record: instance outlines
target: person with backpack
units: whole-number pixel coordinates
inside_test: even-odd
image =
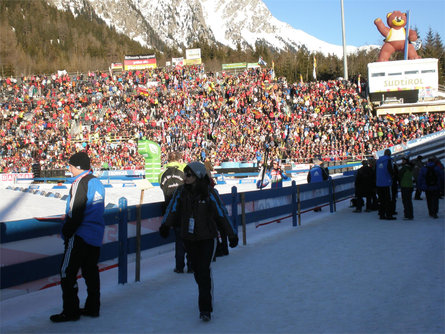
[[[183,171],[186,165],[180,161],[180,154],[176,152],[170,152],[168,156],[168,162],[165,166],[165,170],[159,175],[159,183],[164,195],[163,214],[164,214],[177,188],[184,183],[184,173]],[[179,226],[175,226],[174,230],[175,232],[175,264],[174,273],[184,273],[185,264],[187,263],[187,273],[191,273],[193,272],[190,261],[190,256],[186,253],[181,235]]]
[[[421,190],[425,191],[427,202],[428,210],[430,217],[434,218],[438,218],[438,212],[440,192],[443,186],[444,180],[443,172],[441,170],[437,165],[434,157],[430,157],[426,165],[420,170],[417,182]]]
[[[218,231],[223,231],[228,235],[230,248],[238,246],[238,238],[237,231],[232,225],[226,209],[222,202],[216,189],[210,186],[210,180],[205,167],[201,162],[195,161],[188,164],[184,169],[185,179],[184,184],[178,187],[168,207],[159,230],[161,237],[167,238],[171,227],[180,225],[180,232],[183,239],[185,248],[190,255],[194,276],[199,292],[198,303],[201,321],[210,321],[213,310],[213,286],[211,268],[212,260],[214,256]]]

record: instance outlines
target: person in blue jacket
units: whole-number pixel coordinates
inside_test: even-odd
[[[310,169],[307,175],[307,182],[310,183],[316,183],[325,181],[329,179],[329,174],[327,168],[324,167],[322,161],[318,159],[317,159],[313,161],[314,163]],[[322,209],[321,207],[317,207],[313,210],[316,212],[320,212]]]
[[[283,180],[288,180],[289,178],[286,174],[282,169],[280,165],[280,161],[279,159],[275,159],[274,161],[273,159],[272,167],[268,173],[269,178],[271,183],[271,188],[282,188],[283,184]]]
[[[444,184],[444,175],[443,171],[436,163],[436,157],[432,157],[428,159],[426,166],[422,167],[419,172],[417,183],[421,191],[425,191],[427,202],[428,211],[430,216],[437,219],[438,217],[439,199],[441,190],[443,190]]]
[[[393,161],[391,157],[391,152],[388,148],[384,151],[384,155],[379,158],[376,163],[376,185],[377,189],[378,201],[379,206],[378,211],[380,219],[385,220],[394,220],[397,218],[393,217],[393,197],[392,187],[394,174]]]
[[[50,321],[57,322],[76,321],[83,315],[94,317],[98,317],[100,308],[100,281],[98,267],[98,263],[105,227],[103,215],[104,211],[105,190],[100,180],[93,176],[90,166],[90,160],[86,152],[80,152],[71,156],[69,160],[69,169],[74,178],[67,200],[65,220],[62,229],[62,234],[64,241],[64,253],[60,270],[63,305],[63,312],[50,316]],[[80,268],[87,287],[87,296],[84,308],[79,307],[77,275]]]

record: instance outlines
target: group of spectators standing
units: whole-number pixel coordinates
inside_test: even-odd
[[[358,169],[355,180],[355,212],[361,212],[364,205],[364,198],[366,198],[366,212],[377,210],[380,218],[386,220],[392,220],[396,219],[396,202],[399,189],[400,189],[401,197],[404,210],[404,220],[414,220],[413,203],[413,193],[415,190],[414,200],[422,200],[421,193],[425,192],[429,217],[438,218],[438,210],[439,198],[443,198],[444,194],[444,165],[434,156],[429,157],[427,163],[423,165],[422,156],[418,156],[414,161],[410,161],[408,156],[402,157],[400,166],[396,165],[391,156],[391,151],[387,148],[383,155],[376,161],[373,159],[362,161],[362,167]]]
[[[166,162],[169,152],[183,152],[185,162],[210,159],[215,167],[225,161],[242,161],[257,162],[262,158],[265,144],[270,146],[270,156],[305,164],[316,156],[326,160],[361,159],[375,151],[441,130],[445,127],[445,113],[415,114],[390,117],[373,115],[367,102],[357,92],[356,84],[348,81],[333,80],[290,84],[283,78],[275,78],[273,71],[265,68],[248,69],[237,74],[205,72],[203,65],[173,67],[116,73],[98,72],[73,75],[28,76],[17,79],[0,77],[0,172],[29,172],[33,163],[38,162],[42,169],[64,168],[63,163],[72,154],[81,150],[88,151],[93,168],[128,169],[143,169],[144,159],[137,151],[137,141],[143,139],[153,140],[162,146],[162,161]]]

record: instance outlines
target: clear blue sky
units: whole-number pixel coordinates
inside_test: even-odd
[[[445,0],[360,0],[344,0],[344,8],[346,39],[346,45],[360,46],[372,44],[381,45],[383,38],[373,23],[376,18],[380,17],[386,24],[386,14],[395,10],[410,11],[410,21],[411,28],[417,27],[421,38],[425,37],[430,28],[441,36],[441,40],[445,45]],[[341,6],[341,0],[262,0],[276,18],[289,24],[296,29],[300,29],[317,38],[336,45],[342,45]]]

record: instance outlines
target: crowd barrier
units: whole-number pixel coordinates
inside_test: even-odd
[[[61,222],[56,218],[43,220],[30,219],[0,223],[1,269],[1,283],[2,295],[7,296],[4,292],[8,291],[12,294],[25,291],[33,291],[57,284],[59,280],[58,273],[63,254],[63,243],[60,236]],[[293,226],[301,225],[301,214],[318,206],[329,206],[330,212],[334,212],[336,201],[351,197],[354,192],[354,176],[345,176],[318,183],[297,185],[294,180],[290,187],[238,193],[236,186],[232,187],[232,193],[220,195],[236,231],[243,225],[243,241],[247,240],[245,233],[245,224],[254,223],[260,225],[263,220],[278,219],[285,216],[292,217]],[[118,283],[127,283],[128,255],[169,243],[174,242],[173,232],[167,240],[160,237],[158,231],[162,218],[162,202],[152,203],[128,207],[126,198],[120,198],[119,207],[107,208],[104,215],[106,227],[99,265],[100,270],[118,266]]]

